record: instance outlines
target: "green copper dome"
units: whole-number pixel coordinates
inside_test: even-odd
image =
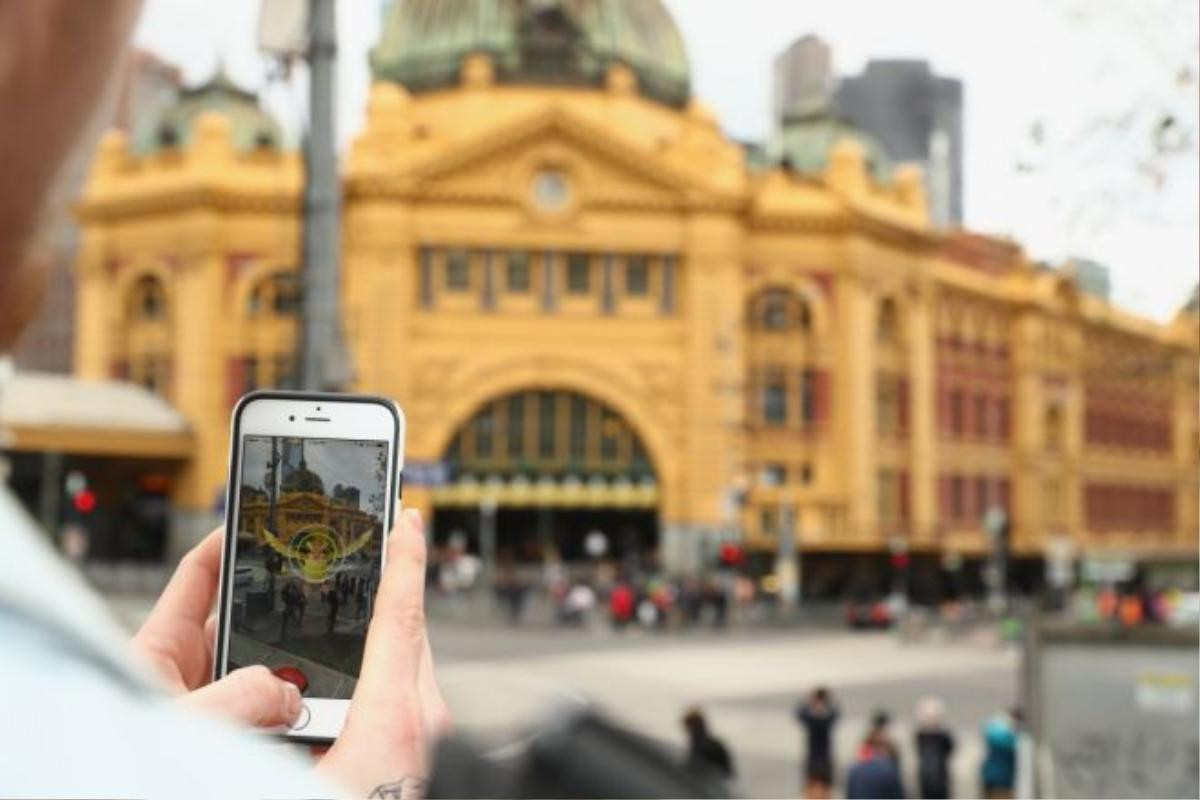
[[[235,150],[246,152],[262,148],[279,149],[282,143],[281,128],[273,117],[260,108],[256,95],[237,86],[223,70],[219,69],[209,81],[201,85],[179,91],[177,99],[157,115],[152,116],[134,132],[133,151],[141,156],[173,147],[185,147],[191,140],[193,123],[203,112],[214,111],[220,113],[229,120]]]
[[[780,133],[778,150],[780,161],[796,172],[804,174],[822,174],[826,170],[833,148],[840,139],[849,138],[858,141],[863,147],[868,169],[877,181],[885,181],[890,175],[893,166],[887,153],[879,141],[865,131],[837,117],[827,105],[817,104],[811,108],[788,116],[784,119]]]
[[[492,58],[497,80],[503,83],[602,86],[609,65],[620,62],[630,67],[638,77],[641,94],[672,106],[684,106],[690,95],[690,72],[683,41],[670,15],[659,0],[393,0],[385,9],[381,40],[370,56],[375,78],[399,82],[414,93],[456,85],[463,58],[473,53],[484,53]]]

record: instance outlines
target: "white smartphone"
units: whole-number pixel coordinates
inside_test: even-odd
[[[367,629],[384,561],[386,538],[399,504],[405,430],[405,416],[392,401],[371,396],[257,391],[241,398],[233,413],[224,556],[222,562],[217,640],[214,649],[214,677],[219,678],[236,668],[260,664],[299,687],[305,703],[300,717],[284,734],[297,740],[331,742],[341,731],[360,670]]]

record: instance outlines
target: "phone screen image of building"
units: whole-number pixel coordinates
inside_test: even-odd
[[[243,443],[237,502],[229,631],[228,669],[261,664],[299,685],[306,696],[347,699],[352,695],[361,663],[366,631],[379,578],[387,496],[388,442],[263,436],[245,436]]]

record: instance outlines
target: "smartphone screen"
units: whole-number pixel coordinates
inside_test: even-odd
[[[228,670],[260,663],[300,687],[306,697],[350,699],[361,667],[367,627],[379,578],[388,492],[389,442],[383,441],[244,435],[237,479],[236,520],[227,659]]]

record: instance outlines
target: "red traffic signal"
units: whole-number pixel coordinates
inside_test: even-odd
[[[72,501],[75,509],[79,512],[85,514],[92,512],[96,508],[97,502],[97,498],[95,492],[90,489],[86,488],[73,495]]]
[[[745,560],[745,554],[743,550],[739,545],[727,542],[721,545],[719,553],[719,560],[724,566],[734,567],[742,565]]]

